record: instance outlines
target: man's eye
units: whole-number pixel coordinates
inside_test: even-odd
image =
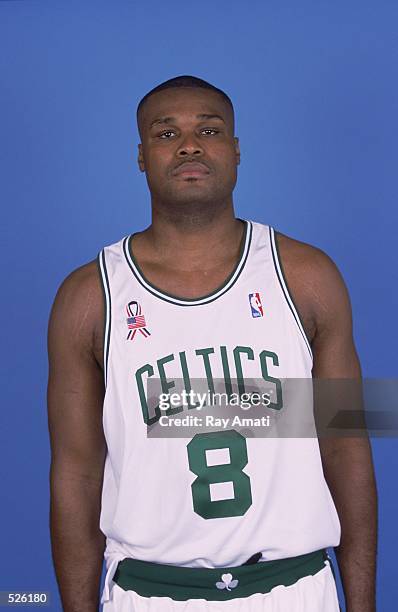
[[[205,129],[201,131],[204,132],[212,132],[216,134],[219,133],[219,130],[211,128],[205,128]]]
[[[175,133],[171,131],[166,131],[159,134],[160,139],[161,138],[168,139],[168,135]]]

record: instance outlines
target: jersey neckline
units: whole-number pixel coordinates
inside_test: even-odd
[[[238,260],[233,270],[221,285],[211,293],[195,298],[184,298],[169,293],[157,287],[147,280],[134,257],[131,247],[131,243],[135,233],[126,236],[123,240],[123,251],[128,265],[137,281],[151,294],[167,302],[178,305],[185,306],[193,306],[206,304],[215,300],[220,297],[225,293],[234,285],[241,273],[247,260],[251,244],[253,227],[251,222],[247,220],[237,219],[241,221],[245,224],[244,231],[242,238]]]

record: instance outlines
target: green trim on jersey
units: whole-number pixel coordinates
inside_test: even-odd
[[[134,234],[125,237],[123,244],[123,250],[127,263],[138,282],[149,292],[156,297],[170,303],[182,306],[193,306],[206,304],[211,302],[220,297],[234,285],[238,279],[244,267],[247,260],[250,248],[252,236],[252,225],[250,221],[244,221],[245,225],[244,232],[242,239],[238,261],[233,270],[221,286],[209,294],[198,298],[182,298],[161,290],[149,282],[145,277],[132,253],[131,244]]]
[[[310,343],[304,330],[304,327],[297,308],[294,302],[291,294],[288,288],[286,277],[283,270],[282,263],[277,242],[275,235],[275,230],[271,227],[269,227],[271,251],[276,272],[282,291],[299,329],[304,340],[312,360],[313,362],[313,355]]]
[[[141,596],[146,597],[169,597],[176,601],[186,601],[190,599],[203,599],[209,601],[221,601],[239,598],[246,598],[257,593],[264,594],[269,592],[276,586],[291,586],[303,577],[314,575],[323,569],[328,558],[324,549],[295,557],[246,565],[221,568],[193,568],[159,564],[126,558],[119,563],[113,579],[123,590],[133,590]]]
[[[97,259],[97,264],[100,276],[104,299],[104,309],[105,313],[104,332],[103,362],[105,388],[107,384],[107,377],[109,353],[111,326],[111,298],[108,274],[107,272],[104,249],[99,252]]]

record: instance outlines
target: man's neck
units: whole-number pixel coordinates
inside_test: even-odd
[[[198,270],[210,268],[236,255],[243,235],[244,228],[242,222],[236,219],[234,215],[233,206],[211,217],[196,218],[182,224],[158,214],[153,214],[152,223],[136,242],[137,247],[144,258],[170,265],[175,269],[188,270]]]

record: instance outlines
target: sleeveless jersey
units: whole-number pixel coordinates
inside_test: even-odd
[[[125,557],[158,563],[194,567],[228,567],[242,564],[255,553],[262,552],[262,560],[272,560],[299,555],[339,544],[340,524],[322,469],[317,436],[302,438],[246,438],[231,428],[209,436],[200,433],[192,438],[149,438],[146,427],[159,418],[159,411],[151,412],[147,395],[148,380],[158,378],[166,390],[172,390],[174,380],[206,379],[210,386],[213,379],[229,380],[240,376],[249,379],[311,378],[312,352],[283,275],[273,228],[256,222],[245,221],[245,231],[238,263],[224,285],[209,295],[196,299],[184,299],[173,296],[155,287],[144,277],[131,251],[132,235],[104,248],[98,256],[106,307],[104,366],[106,388],[103,409],[103,424],[108,450],[105,463],[100,526],[106,537],[105,557],[109,573]],[[197,411],[185,410],[179,416]]]

